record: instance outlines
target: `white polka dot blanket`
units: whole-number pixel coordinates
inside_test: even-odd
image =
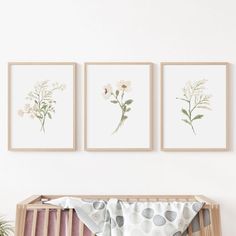
[[[179,236],[186,235],[186,230],[200,210],[204,207],[204,202],[132,202],[132,203],[115,199],[111,199],[107,201],[90,200],[70,197],[64,197],[45,202],[48,204],[59,206],[65,209],[67,208],[71,208],[75,209],[77,215],[80,219],[92,232],[98,236],[144,236],[148,235],[153,236]]]

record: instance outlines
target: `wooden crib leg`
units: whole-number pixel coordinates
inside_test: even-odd
[[[212,220],[214,232],[214,234],[212,235],[217,236],[221,236],[221,232],[220,219],[220,213],[219,206],[214,206],[212,209]]]
[[[18,206],[17,204],[16,217],[15,234],[15,236],[23,236],[24,234],[25,223],[26,213],[26,206],[22,205],[19,204]]]

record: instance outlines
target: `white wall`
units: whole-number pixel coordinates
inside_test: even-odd
[[[217,153],[167,153],[159,151],[159,84],[159,71],[158,62],[163,61],[226,61],[231,62],[231,120],[234,120],[234,107],[235,97],[232,92],[235,87],[234,77],[234,71],[236,60],[236,2],[231,0],[96,0],[0,0],[0,137],[0,212],[14,220],[16,203],[32,194],[48,193],[55,194],[203,194],[217,200],[221,205],[223,232],[223,236],[231,236],[236,235],[236,227],[235,223],[236,215],[236,164],[235,151]],[[155,70],[155,146],[156,151],[148,153],[91,153],[79,151],[72,153],[15,153],[7,151],[7,61],[75,61],[79,62],[78,89],[79,99],[78,106],[79,146],[82,146],[82,102],[83,93],[82,89],[83,77],[82,62],[87,61],[150,61],[156,63]],[[232,151],[236,143],[234,137],[235,128],[231,123],[231,133]]]

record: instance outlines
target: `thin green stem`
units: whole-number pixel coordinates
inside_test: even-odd
[[[193,126],[192,113],[195,108],[192,109],[191,106],[191,100],[187,103],[189,103],[188,109],[189,115],[189,119],[190,125],[194,134],[196,135],[196,134],[195,130]]]
[[[181,100],[187,102],[189,102],[189,100],[182,98],[176,97],[176,99]]]
[[[123,102],[124,91],[121,96],[121,101],[119,101],[119,100],[112,92],[112,95],[116,100],[120,107],[122,112],[120,120],[118,126],[116,128],[112,133],[113,134],[117,132],[124,122],[125,121],[124,117],[125,119],[125,112]]]
[[[41,127],[40,131],[46,132],[45,131],[45,122],[46,116],[45,114],[41,123]]]
[[[119,105],[122,110],[123,110],[123,107],[121,103],[116,96],[112,93],[112,96],[115,98]]]
[[[125,113],[123,110],[120,121],[118,125],[114,131],[111,133],[113,134],[117,132],[124,122],[124,117]]]

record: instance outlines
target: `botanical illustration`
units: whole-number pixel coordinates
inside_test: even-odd
[[[185,87],[182,89],[183,95],[182,97],[178,97],[175,99],[178,99],[184,102],[184,106],[182,107],[181,111],[184,117],[182,120],[184,122],[191,128],[193,133],[196,135],[196,132],[194,126],[194,122],[202,119],[204,116],[201,112],[202,109],[211,110],[210,105],[210,101],[211,95],[205,94],[206,87],[205,86],[207,80],[203,79],[198,81],[192,82],[190,81],[186,83]]]
[[[54,83],[50,84],[48,80],[44,80],[39,82],[35,85],[33,90],[29,92],[26,98],[27,102],[24,107],[25,108],[18,111],[18,115],[22,117],[25,115],[29,115],[30,118],[38,120],[40,123],[40,131],[45,132],[45,124],[47,120],[48,119],[52,119],[55,112],[56,106],[56,101],[54,97],[56,91],[62,91],[66,88],[64,84]]]
[[[124,81],[122,80],[117,83],[117,88],[114,93],[111,85],[109,84],[103,87],[103,95],[104,99],[110,99],[109,101],[113,104],[117,106],[118,106],[121,111],[121,114],[119,122],[112,134],[116,133],[128,118],[128,114],[126,113],[130,112],[131,108],[130,105],[134,102],[132,101],[134,100],[130,99],[125,100],[125,94],[131,90],[131,82],[129,81]]]

